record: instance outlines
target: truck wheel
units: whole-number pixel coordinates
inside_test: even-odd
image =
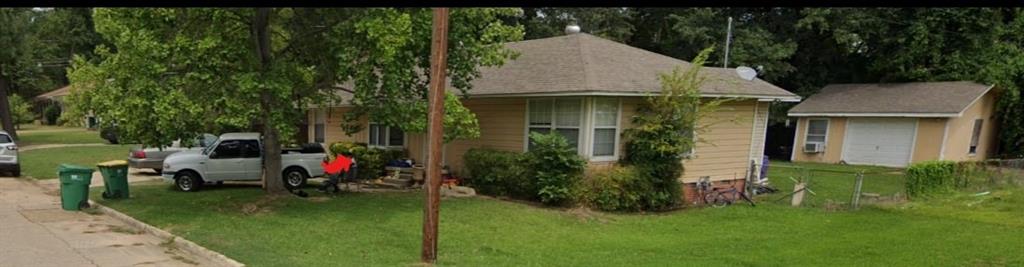
[[[308,177],[304,171],[300,168],[293,167],[285,170],[283,174],[283,178],[285,186],[290,189],[295,189],[300,188],[306,185],[307,179]]]
[[[194,173],[189,171],[185,171],[177,174],[175,178],[175,186],[180,190],[184,192],[195,192],[199,190],[204,182]]]

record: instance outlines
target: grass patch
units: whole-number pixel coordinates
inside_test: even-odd
[[[48,127],[35,130],[24,130],[18,132],[19,138],[17,142],[19,146],[24,146],[46,144],[74,144],[97,143],[107,143],[107,141],[101,138],[98,131],[92,131],[82,128]]]
[[[779,162],[773,161],[769,166],[769,182],[783,193],[767,195],[759,199],[763,201],[771,201],[779,203],[789,203],[789,197],[779,200],[787,193],[792,192],[794,188],[793,178],[798,180],[802,177],[809,177],[809,187],[817,195],[805,194],[803,205],[815,207],[824,205],[830,201],[834,202],[849,203],[852,197],[857,172],[865,172],[862,193],[875,193],[885,196],[891,196],[897,194],[905,195],[904,188],[905,179],[902,173],[902,169],[872,166],[859,166],[813,163],[801,163]]]
[[[106,145],[104,146],[74,147],[54,148],[39,149],[20,152],[19,157],[23,176],[30,177],[37,179],[50,179],[57,178],[57,168],[60,163],[67,163],[96,168],[95,164],[105,161],[117,159],[126,159],[131,145]]]
[[[616,214],[550,209],[484,198],[455,198],[442,200],[438,265],[485,266],[640,266],[710,265],[717,266],[857,265],[910,266],[1024,265],[1024,226],[967,219],[941,212],[925,213],[914,210],[865,206],[861,210],[829,212],[819,208],[795,208],[767,203],[753,207],[738,205],[725,208],[690,209],[658,214]],[[349,193],[316,201],[289,196],[269,201],[259,187],[237,185],[211,186],[198,193],[179,193],[166,184],[133,185],[131,200],[94,200],[252,266],[390,266],[415,264],[419,260],[423,199],[422,193]],[[826,177],[815,177],[820,197],[848,198],[845,176]],[[902,182],[897,174],[876,177],[872,191],[897,191]],[[771,170],[774,183],[783,185],[786,174],[778,164]],[[957,209],[937,203],[935,209]],[[1019,212],[1024,206],[1005,205]],[[842,171],[849,168],[828,166]]]

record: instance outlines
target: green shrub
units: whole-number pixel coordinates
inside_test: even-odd
[[[49,125],[51,125],[56,124],[61,114],[61,109],[56,105],[48,105],[44,110],[43,114],[46,121],[45,123]]]
[[[647,97],[645,102],[638,106],[636,116],[633,117],[633,127],[623,132],[626,150],[622,163],[634,165],[637,176],[650,183],[651,190],[642,196],[644,209],[657,210],[666,209],[676,205],[681,199],[680,185],[678,179],[683,171],[682,159],[685,154],[692,150],[699,140],[694,137],[703,135],[711,124],[700,123],[702,119],[714,113],[727,99],[706,100],[702,98],[700,88],[704,80],[700,74],[701,67],[711,52],[709,48],[702,51],[692,62],[695,67],[685,70],[676,67],[672,72],[659,75],[662,88],[660,94]]]
[[[907,194],[912,197],[920,196],[924,196],[935,193],[946,192],[966,186],[966,179],[963,179],[961,175],[958,175],[958,164],[953,161],[941,160],[943,161],[926,161],[913,164],[906,169],[906,186]]]
[[[523,167],[523,153],[517,153],[490,149],[472,148],[464,156],[465,167],[469,174],[466,183],[482,194],[496,196],[505,196],[523,199],[534,199],[536,190],[533,183]]]
[[[537,195],[542,203],[549,205],[565,205],[572,199],[573,191],[581,179],[586,162],[581,158],[569,144],[567,139],[559,134],[554,132],[548,134],[530,133],[530,137],[534,145],[525,155],[526,164],[536,181]]]
[[[586,178],[583,183],[577,201],[598,209],[606,211],[639,211],[646,208],[646,195],[654,191],[649,181],[644,177],[640,176],[635,167],[631,166],[617,166],[607,170],[598,171]]]
[[[364,143],[342,142],[331,143],[328,149],[330,157],[334,157],[340,154],[347,152],[353,156],[358,164],[359,168],[356,176],[360,179],[375,179],[384,175],[384,168],[389,161],[406,157],[406,150],[393,150],[369,147]]]
[[[17,94],[12,94],[9,99],[9,101],[12,119],[14,120],[16,126],[20,124],[32,123],[34,119],[34,116],[31,110],[31,104],[19,95]]]

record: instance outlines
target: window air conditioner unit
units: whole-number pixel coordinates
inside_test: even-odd
[[[823,152],[824,148],[824,144],[822,143],[806,143],[804,146],[804,152],[809,153],[819,153]]]

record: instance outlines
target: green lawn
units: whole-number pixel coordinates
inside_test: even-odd
[[[107,143],[107,141],[101,138],[98,131],[92,131],[81,128],[72,128],[45,126],[41,126],[41,128],[36,130],[25,130],[17,132],[19,136],[18,145],[23,146],[46,144],[74,144],[97,143]]]
[[[851,200],[857,173],[864,172],[864,180],[862,188],[862,193],[875,193],[886,196],[891,196],[898,193],[903,194],[904,180],[901,169],[884,167],[840,165],[816,163],[803,163],[777,162],[773,161],[769,166],[769,182],[778,189],[787,192],[792,192],[794,185],[792,178],[798,180],[803,177],[809,177],[808,187],[816,194],[805,194],[804,205],[815,207],[823,205],[829,201],[847,203]],[[766,195],[762,200],[777,202],[781,204],[788,203],[789,198],[779,200],[784,194]]]
[[[71,147],[38,149],[19,152],[19,158],[23,176],[39,179],[51,179],[56,178],[57,166],[62,163],[68,163],[91,167],[95,167],[95,164],[104,161],[127,158],[131,145],[106,145],[102,146]]]
[[[444,199],[441,214],[439,265],[482,266],[703,266],[785,266],[858,265],[905,266],[1024,265],[1024,225],[972,218],[975,211],[933,200],[881,207],[867,206],[858,211],[829,211],[820,207],[791,208],[785,203],[763,202],[756,207],[738,205],[725,208],[690,209],[658,214],[611,214],[540,208],[528,205],[484,198]],[[267,200],[258,187],[227,185],[193,193],[180,193],[163,183],[132,187],[133,199],[117,201],[96,200],[252,266],[396,266],[416,263],[419,256],[423,198],[421,193],[351,193],[329,199],[314,191],[309,199],[288,196],[277,200]],[[816,174],[812,180],[819,198],[848,201],[853,176]],[[901,178],[895,173],[866,178],[865,187],[880,193],[900,190]],[[1019,188],[1015,198],[978,212],[998,214],[981,218],[1010,218],[1022,210]],[[772,182],[792,189],[782,162],[771,168]],[[851,171],[858,167],[803,164],[799,167]],[[767,197],[780,198],[779,193]]]

